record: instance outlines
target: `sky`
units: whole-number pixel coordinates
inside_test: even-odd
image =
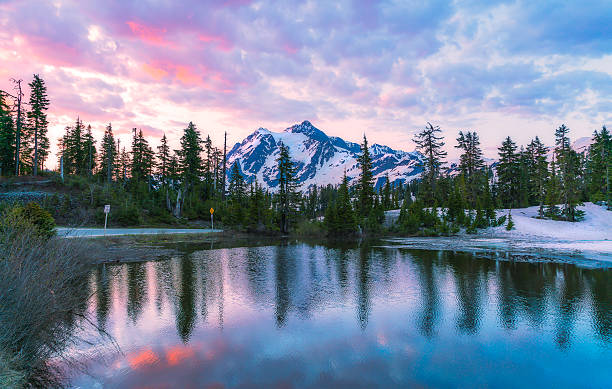
[[[73,124],[77,116],[92,126],[98,140],[110,121],[123,144],[129,144],[131,128],[141,128],[154,148],[164,132],[175,149],[185,125],[191,120],[220,147],[226,130],[230,147],[260,126],[276,132],[307,119],[329,135],[359,142],[364,132],[370,141],[409,151],[414,149],[413,137],[428,121],[442,128],[451,158],[458,152],[454,148],[458,131],[477,130],[486,155],[493,158],[502,139],[508,135],[523,145],[536,135],[551,144],[555,128],[564,123],[570,127],[573,139],[588,136],[605,124],[612,125],[612,0],[569,1],[442,1],[294,1],[206,0],[0,1],[0,89],[12,91],[11,78],[22,78],[27,85],[35,72],[46,81],[51,104],[49,111],[49,134],[53,153],[65,126]]]

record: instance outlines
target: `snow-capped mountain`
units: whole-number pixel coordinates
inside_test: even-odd
[[[236,144],[228,153],[228,167],[231,169],[235,163],[239,163],[240,170],[248,182],[256,181],[272,190],[278,185],[277,157],[279,153],[277,145],[281,142],[287,146],[297,169],[297,180],[301,190],[305,190],[314,185],[340,184],[345,169],[350,182],[359,177],[360,171],[357,158],[360,153],[360,144],[346,141],[338,137],[330,137],[306,120],[300,124],[293,125],[282,132],[272,132],[264,128],[259,128],[241,142]],[[422,157],[421,153],[396,150],[384,145],[372,144],[369,148],[372,160],[374,183],[378,187],[384,184],[387,174],[391,182],[406,182],[418,178],[422,170],[419,164]]]

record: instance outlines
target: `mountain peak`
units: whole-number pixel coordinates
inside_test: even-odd
[[[308,137],[316,140],[322,142],[328,141],[329,137],[322,131],[312,125],[312,123],[306,120],[299,124],[296,124],[286,129],[285,128],[285,132],[294,133],[302,133]]]
[[[264,128],[257,129],[242,142],[236,145],[227,155],[229,170],[236,163],[240,163],[241,171],[248,182],[256,181],[273,191],[278,188],[278,143],[282,142],[290,147],[290,154],[296,168],[296,179],[303,191],[314,185],[336,185],[340,183],[345,171],[351,183],[360,176],[358,158],[361,152],[359,144],[346,141],[338,137],[329,137],[322,131],[318,129],[306,120],[287,128],[282,132],[272,132]],[[376,187],[385,184],[387,175],[392,182],[405,182],[417,178],[421,173],[419,152],[409,153],[378,144],[372,144],[370,148],[372,155],[373,174]]]

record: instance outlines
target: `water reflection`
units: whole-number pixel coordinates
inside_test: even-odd
[[[502,349],[509,353],[505,358],[518,358],[517,367],[523,359],[536,358],[527,351],[535,347],[550,355],[548,344],[559,353],[557,358],[584,359],[583,354],[612,358],[612,272],[604,269],[586,269],[567,264],[495,261],[452,252],[434,252],[364,246],[356,248],[328,248],[303,244],[286,244],[277,246],[232,248],[193,251],[166,261],[97,267],[92,278],[96,292],[95,305],[99,326],[120,337],[118,342],[138,364],[162,370],[179,366],[207,381],[191,369],[204,369],[214,376],[224,377],[219,363],[241,364],[246,357],[253,364],[278,362],[271,373],[283,368],[299,371],[299,363],[319,364],[302,353],[307,348],[326,365],[319,368],[337,378],[341,364],[355,367],[352,355],[367,355],[367,359],[391,375],[389,361],[408,361],[447,346],[453,353],[467,345],[454,343],[457,336],[464,336],[478,344],[492,342],[487,352],[494,357]],[[405,383],[408,376],[397,373],[395,383]],[[421,384],[436,386],[436,382],[421,377]],[[468,360],[473,349],[466,348]],[[138,385],[150,382],[136,380]],[[241,383],[225,381],[232,386]]]
[[[179,290],[176,308],[176,324],[178,333],[181,339],[185,343],[187,343],[189,339],[195,323],[195,286],[194,263],[192,259],[184,257],[180,261],[180,273]]]

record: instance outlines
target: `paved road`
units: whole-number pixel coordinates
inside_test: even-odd
[[[102,228],[73,228],[59,227],[56,229],[59,236],[70,237],[90,237],[107,236],[130,235],[143,235],[166,234],[179,234],[200,233],[221,232],[224,230],[214,229],[188,229],[158,228],[108,228],[106,231]]]

